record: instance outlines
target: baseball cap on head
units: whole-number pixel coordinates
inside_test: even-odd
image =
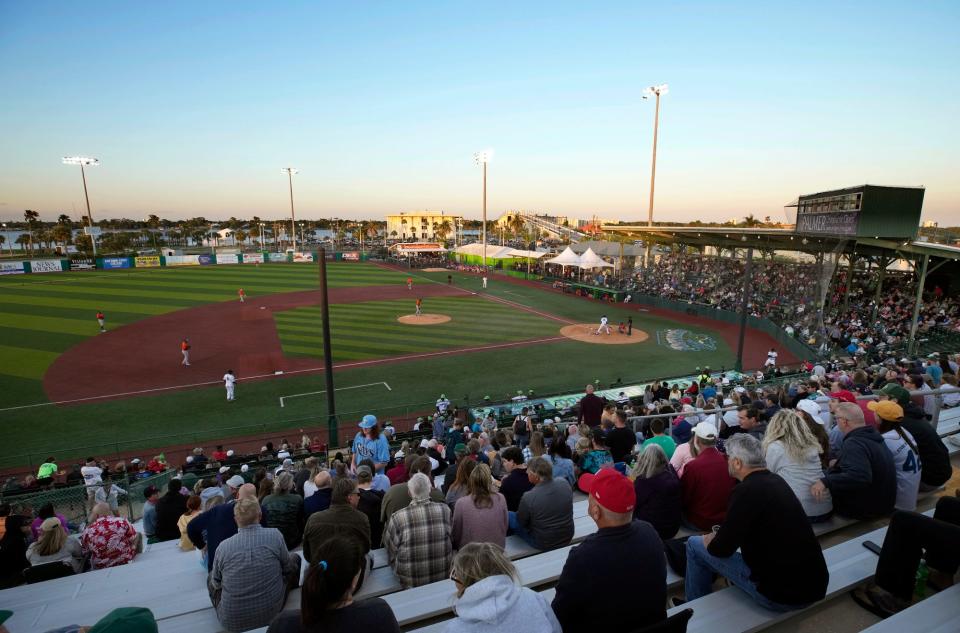
[[[897,401],[901,406],[905,406],[910,400],[910,393],[903,387],[895,383],[888,383],[881,388],[880,392],[892,399]]]
[[[366,429],[373,428],[377,423],[377,419],[373,414],[368,414],[363,416],[362,420],[359,424],[360,428]]]
[[[718,437],[718,432],[716,426],[709,422],[700,422],[693,429],[694,434],[703,439],[714,440]]]
[[[234,475],[228,479],[226,483],[229,487],[239,489],[245,482],[244,478],[239,475]]]
[[[629,479],[614,468],[600,468],[596,474],[586,473],[582,475],[578,481],[579,488],[593,497],[598,504],[609,511],[621,514],[632,512],[636,502],[636,496],[633,484]]]
[[[419,445],[420,448],[428,448],[429,446],[429,441],[425,438],[423,439],[422,439]]]
[[[881,401],[871,401],[867,403],[867,408],[874,412],[880,418],[887,421],[896,421],[902,419],[904,414],[902,407],[893,400],[885,400]]]
[[[855,403],[856,399],[855,395],[851,392],[847,390],[838,390],[838,391],[830,393],[829,396],[832,399],[839,400],[843,402],[851,403]]]
[[[804,399],[799,401],[796,408],[800,411],[804,411],[811,415],[816,423],[823,425],[823,420],[819,417],[820,411],[820,407],[814,400]]]

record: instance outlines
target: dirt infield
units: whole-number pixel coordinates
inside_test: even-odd
[[[433,314],[423,313],[419,315],[414,314],[399,316],[396,321],[404,324],[415,325],[434,325],[448,322],[452,320],[451,316],[440,314]]]
[[[559,330],[563,336],[580,342],[609,345],[620,345],[641,343],[649,339],[649,334],[642,330],[634,329],[631,335],[620,334],[615,327],[610,328],[611,334],[596,335],[598,324],[590,323],[567,325]]]

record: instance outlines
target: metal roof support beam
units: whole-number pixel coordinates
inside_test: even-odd
[[[751,285],[752,269],[753,247],[747,249],[741,306],[740,324],[738,340],[737,357],[735,363],[735,371],[742,372],[743,368],[743,354],[748,313],[748,307]]]
[[[917,282],[917,288],[910,330],[908,345],[908,349],[911,354],[916,354],[916,335],[918,328],[918,322],[920,309],[922,302],[922,296],[926,278],[929,261],[929,254],[923,254],[921,262],[921,266]]]

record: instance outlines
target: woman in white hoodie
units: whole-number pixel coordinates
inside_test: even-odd
[[[561,633],[561,627],[549,603],[541,594],[521,586],[516,569],[497,544],[474,542],[466,545],[459,551],[453,561],[451,575],[457,590],[457,601],[454,608],[457,617],[450,622],[445,629],[445,633]]]

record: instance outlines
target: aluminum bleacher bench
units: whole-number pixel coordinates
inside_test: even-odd
[[[955,633],[960,627],[960,584],[948,588],[866,629],[861,633],[904,633],[914,631],[928,633]]]

